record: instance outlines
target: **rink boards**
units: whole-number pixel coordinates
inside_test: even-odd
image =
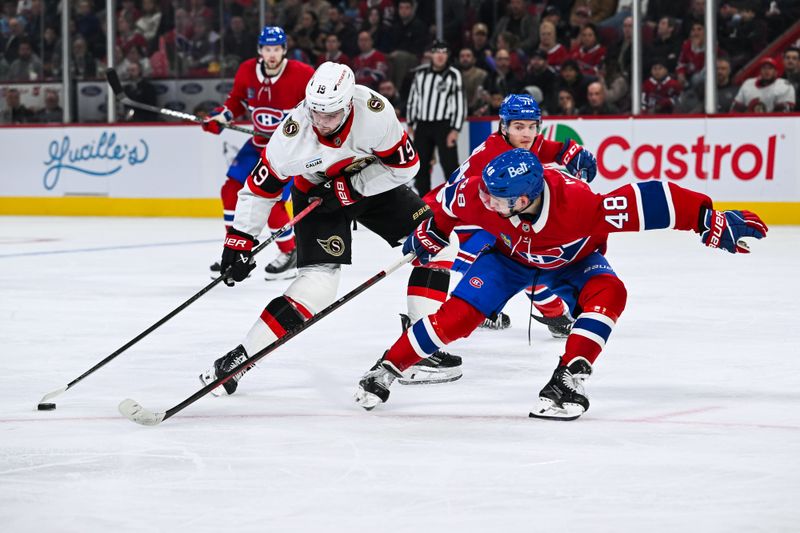
[[[134,125],[37,126],[1,127],[0,132],[3,171],[0,175],[0,214],[151,216],[183,216],[216,217],[222,213],[218,196],[227,168],[247,137],[241,133],[226,131],[218,137],[203,132],[197,125],[167,124],[156,126]],[[710,195],[721,208],[746,206],[759,212],[769,224],[800,224],[800,116],[683,117],[545,119],[544,134],[554,140],[573,138],[595,153],[598,159],[598,177],[591,186],[599,192],[608,192],[626,183],[654,179],[670,181]],[[496,121],[476,119],[467,123],[458,141],[461,160],[498,126]],[[443,178],[439,172],[433,182]]]

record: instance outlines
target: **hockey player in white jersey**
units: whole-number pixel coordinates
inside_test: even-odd
[[[252,251],[273,204],[279,200],[283,186],[294,176],[292,195],[295,212],[301,211],[316,197],[323,202],[295,225],[298,254],[299,275],[283,294],[269,302],[239,346],[215,361],[212,367],[199,376],[205,385],[226,374],[254,354],[335,301],[342,265],[351,263],[351,227],[353,219],[379,235],[392,246],[399,246],[421,221],[431,216],[430,207],[404,184],[414,177],[420,166],[416,150],[397,119],[390,103],[378,94],[363,86],[355,84],[353,72],[345,65],[327,62],[320,66],[306,87],[306,98],[283,120],[240,192],[233,222],[225,241],[221,264],[228,286],[243,280],[255,266]],[[448,294],[449,272],[457,247],[449,245],[432,264],[413,268],[408,284],[408,314],[413,322],[436,311]],[[408,370],[399,381],[403,383],[435,383],[452,381],[461,377],[460,358],[443,352],[438,352]],[[243,371],[215,390],[214,394],[232,394],[237,388]]]

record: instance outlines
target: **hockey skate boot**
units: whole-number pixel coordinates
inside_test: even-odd
[[[510,318],[507,314],[500,312],[494,320],[488,317],[481,323],[479,327],[482,328],[497,330],[508,329],[511,325]]]
[[[216,360],[211,368],[203,372],[199,377],[202,384],[207,385],[222,377],[227,375],[236,367],[245,361],[249,358],[243,346],[239,345],[224,356]],[[210,392],[215,396],[220,396],[224,394],[231,395],[235,392],[238,386],[238,382],[245,373],[251,369],[254,365],[249,365],[245,369],[238,373],[228,380],[221,386],[214,389]]]
[[[567,421],[576,419],[589,409],[589,401],[585,394],[584,384],[592,372],[591,366],[584,358],[577,358],[568,365],[562,365],[561,359],[550,380],[544,388],[540,391],[538,405],[528,416],[536,418]]]
[[[358,388],[354,396],[357,403],[366,410],[371,410],[378,405],[387,401],[390,394],[389,388],[394,380],[402,374],[390,363],[381,358],[359,381]]]
[[[405,370],[399,377],[398,382],[403,385],[420,384],[435,384],[456,381],[462,377],[462,358],[442,350],[438,350]],[[401,324],[404,332],[412,326],[408,316],[401,313]]]
[[[531,317],[535,320],[547,326],[553,338],[567,338],[575,321],[569,314],[566,313],[557,317],[547,317],[531,314]]]
[[[298,273],[297,264],[297,250],[296,248],[291,251],[286,253],[281,253],[271,262],[265,268],[265,279],[269,281],[274,280],[289,279],[297,277]]]

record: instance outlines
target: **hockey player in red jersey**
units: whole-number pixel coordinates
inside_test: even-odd
[[[324,309],[336,300],[341,267],[351,263],[351,227],[354,220],[380,236],[391,246],[400,246],[421,221],[431,216],[431,209],[406,184],[419,169],[419,158],[413,145],[386,99],[366,87],[355,84],[353,71],[345,65],[327,62],[320,66],[307,86],[303,103],[291,111],[270,141],[241,191],[234,219],[225,241],[221,265],[229,284],[244,280],[253,267],[252,252],[269,208],[278,200],[285,185],[293,175],[292,199],[296,209],[303,210],[317,197],[323,202],[296,224],[299,274],[285,292],[268,303],[240,345],[218,360],[200,376],[202,382],[208,384],[246,362],[249,357]],[[444,302],[449,286],[449,270],[438,268],[433,261],[430,266],[417,266],[412,270],[407,289],[408,314],[412,322],[433,312]],[[437,350],[418,363],[399,381],[413,383],[436,383],[452,381],[461,377],[460,358]],[[237,388],[242,371],[213,392],[232,394]],[[444,250],[436,261],[453,261]]]
[[[222,125],[249,112],[255,131],[259,133],[246,142],[227,171],[227,179],[221,190],[225,224],[229,228],[234,216],[239,191],[259,159],[260,153],[285,115],[304,98],[304,90],[314,71],[311,67],[298,61],[286,59],[286,35],[280,27],[266,26],[262,31],[258,40],[259,57],[246,60],[239,67],[234,79],[234,85],[223,106],[216,108],[202,124],[203,130],[216,134],[221,133]],[[296,276],[296,250],[293,231],[289,230],[276,241],[281,254],[265,268],[265,279],[284,279]],[[267,226],[273,230],[284,226],[289,219],[285,205],[290,190],[287,186],[284,197],[272,207]],[[220,263],[215,263],[210,270],[220,272]]]
[[[569,303],[576,320],[553,376],[539,394],[539,401],[529,416],[538,418],[572,420],[582,415],[590,406],[583,386],[626,305],[627,291],[603,255],[609,233],[661,229],[691,230],[700,234],[703,245],[736,253],[749,252],[742,237],[764,238],[768,229],[756,214],[746,211],[716,211],[709,197],[667,182],[651,181],[626,185],[604,195],[593,193],[586,184],[554,169],[545,169],[529,150],[515,149],[493,159],[482,173],[445,187],[440,204],[433,209],[435,217],[425,220],[406,241],[403,252],[414,251],[422,263],[448,243],[447,236],[457,224],[477,224],[497,237],[492,252],[481,254],[445,303],[435,313],[416,322],[384,354],[359,383],[355,401],[368,410],[387,400],[392,382],[421,357],[457,339],[467,336],[488,316],[501,310],[508,300],[538,277]]]
[[[447,182],[426,195],[424,199],[431,205],[436,205],[438,192],[448,183],[454,183],[463,179],[468,175],[479,174],[486,165],[498,155],[514,148],[530,149],[542,163],[552,163],[564,165],[571,174],[577,176],[589,183],[596,177],[597,165],[594,155],[571,139],[560,142],[548,140],[539,132],[542,114],[538,104],[534,98],[527,94],[511,94],[504,99],[499,109],[500,124],[497,131],[491,134],[485,141],[475,148],[470,156],[450,177]],[[565,338],[573,321],[564,302],[542,284],[532,288],[530,296],[540,315],[532,315],[536,320],[547,325],[552,335],[558,338]],[[472,226],[463,226],[454,228],[460,243],[460,249],[452,269],[463,274],[471,265],[480,252],[494,242],[495,237],[486,231]],[[488,317],[482,326],[494,329],[503,329],[510,326],[510,318],[501,312],[495,317]]]

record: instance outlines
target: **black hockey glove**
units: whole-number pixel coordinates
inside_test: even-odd
[[[318,212],[330,213],[343,207],[347,207],[354,204],[363,197],[352,185],[351,181],[349,176],[337,176],[337,177],[316,186],[309,190],[308,195],[311,198],[322,198],[322,204],[316,208]]]
[[[228,231],[225,241],[220,265],[223,276],[225,276],[224,283],[230,287],[234,286],[235,282],[240,282],[247,278],[249,274],[256,266],[252,252],[253,247],[257,245],[258,241],[248,234],[232,228]]]

